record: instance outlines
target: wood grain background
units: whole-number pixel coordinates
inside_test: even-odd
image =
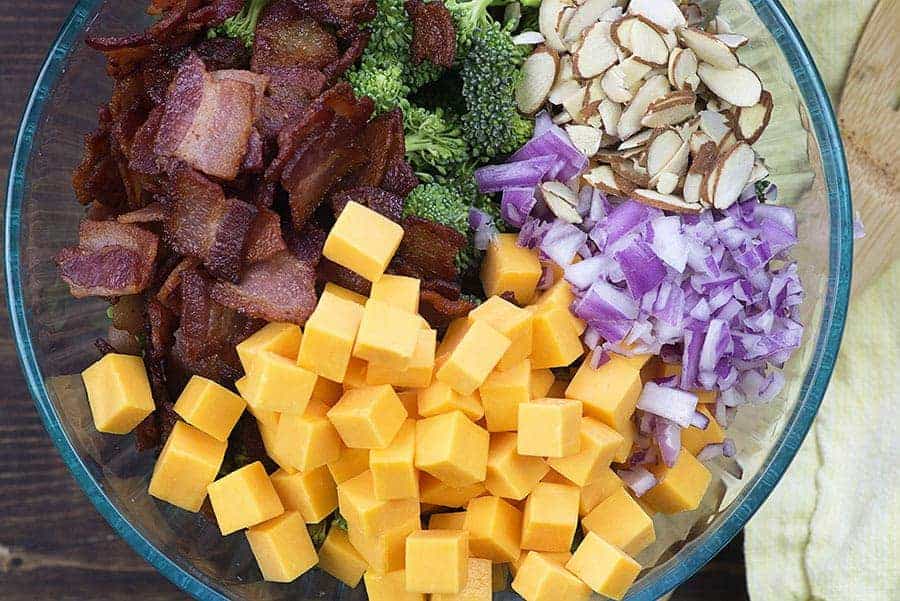
[[[187,598],[117,537],[79,489],[46,434],[24,385],[11,337],[5,301],[0,310],[0,491],[0,599],[7,601],[104,599],[112,601],[138,598],[145,601]],[[26,98],[45,54],[70,9],[72,1],[46,0],[39,2],[0,0],[0,181],[6,182],[12,142]],[[726,600],[739,601],[747,599],[741,537],[737,538],[713,561],[673,596],[674,601]]]

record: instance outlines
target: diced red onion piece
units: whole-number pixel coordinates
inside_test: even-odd
[[[587,238],[586,234],[574,225],[561,220],[556,220],[545,235],[540,246],[541,251],[548,257],[559,265],[565,267],[571,263],[578,249],[583,245]]]
[[[699,411],[695,411],[691,421],[691,426],[698,429],[702,430],[706,430],[709,425],[709,418],[704,414]]]
[[[512,226],[521,228],[524,224],[526,219],[533,209],[537,201],[534,191],[534,187],[514,187],[503,190],[501,201],[501,215],[504,220]]]
[[[660,418],[655,421],[654,428],[654,436],[657,442],[664,463],[669,467],[674,466],[681,448],[681,429],[679,425],[667,419]]]
[[[522,187],[533,187],[540,183],[543,177],[558,159],[553,155],[544,155],[499,165],[490,165],[477,169],[474,174],[480,192],[485,193],[501,191],[507,188]]]
[[[697,395],[680,389],[661,386],[653,382],[646,382],[638,400],[637,408],[667,419],[672,421],[683,428],[690,427],[698,400]]]
[[[628,470],[617,470],[617,474],[635,494],[635,496],[640,497],[656,485],[658,481],[654,475],[643,467],[636,466]]]

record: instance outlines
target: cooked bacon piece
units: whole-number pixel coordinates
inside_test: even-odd
[[[258,262],[247,267],[239,284],[220,281],[215,283],[211,292],[211,298],[223,305],[234,309],[246,315],[271,321],[289,322],[303,325],[313,310],[317,300],[315,292],[315,273],[312,267],[289,252],[283,251],[264,261]]]
[[[214,71],[211,74],[213,81],[218,82],[229,80],[240,81],[252,85],[254,89],[254,96],[253,109],[254,119],[260,115],[262,107],[262,103],[270,80],[270,76],[266,74],[259,74],[248,70],[230,69]]]
[[[453,320],[466,315],[475,308],[475,304],[463,298],[452,300],[445,297],[438,292],[426,289],[420,293],[420,313],[429,323],[432,327],[442,332],[446,329]]]
[[[322,257],[317,269],[317,277],[320,282],[331,282],[352,291],[365,296],[369,295],[371,291],[371,282],[349,269]]]
[[[157,360],[165,357],[166,350],[171,346],[177,321],[174,313],[155,298],[150,298],[146,304],[147,326],[148,333],[147,342],[147,353]]]
[[[466,237],[454,229],[432,221],[412,216],[403,219],[404,236],[397,253],[392,263],[392,267],[401,274],[422,279],[440,279],[454,281],[459,277],[455,259],[459,252],[467,243]]]
[[[116,161],[112,154],[110,128],[111,115],[105,106],[99,110],[100,115],[98,129],[84,137],[84,154],[81,162],[73,172],[72,184],[79,202],[86,205],[96,202],[105,206],[116,207],[124,205],[127,200],[127,193]]]
[[[260,209],[251,226],[244,248],[244,262],[248,265],[265,260],[288,248],[282,235],[281,226],[281,217],[275,212],[266,208]]]
[[[203,61],[209,71],[227,70],[232,69],[249,70],[250,66],[251,52],[243,42],[237,38],[221,37],[205,39],[194,45],[194,50]]]
[[[161,174],[160,158],[155,151],[155,143],[165,108],[157,105],[149,114],[146,120],[135,133],[132,141],[128,166],[130,170],[142,175],[155,176]]]
[[[375,0],[291,0],[299,9],[303,15],[313,17],[316,21],[343,29],[348,29],[362,23],[368,22],[376,16],[377,8]]]
[[[246,173],[261,173],[265,170],[264,143],[262,136],[254,126],[249,139],[247,151],[243,159],[241,167],[241,172]]]
[[[299,259],[315,268],[318,266],[322,256],[324,246],[327,236],[326,232],[312,223],[306,223],[301,231],[296,231],[290,223],[286,223],[285,238],[288,249]]]
[[[246,154],[254,118],[253,110],[257,95],[255,86],[232,77],[216,79],[206,71],[200,58],[193,51],[182,64],[167,93],[164,112],[156,140],[156,151],[159,155],[179,158],[201,172],[226,180],[235,179]]]
[[[375,118],[367,124],[358,142],[360,148],[365,156],[365,163],[348,174],[341,182],[341,189],[349,189],[366,186],[377,187],[381,186],[391,165],[398,161],[402,161],[405,153],[405,145],[402,113],[398,108]]]
[[[108,221],[99,222],[85,220],[79,226],[79,241],[77,246],[63,249],[56,257],[61,276],[69,286],[71,294],[77,298],[92,296],[119,296],[137,294],[148,286],[152,278],[158,245],[158,236],[135,225]]]
[[[343,41],[346,45],[339,58],[324,67],[323,72],[330,81],[334,81],[341,76],[361,57],[367,46],[371,37],[371,33],[366,30],[359,30],[354,26],[349,29],[348,36]]]
[[[438,279],[426,279],[421,282],[421,288],[424,290],[431,290],[450,300],[458,300],[461,296],[461,286],[458,282]]]
[[[279,132],[294,123],[311,101],[320,95],[328,79],[318,70],[302,67],[287,67],[267,71],[270,77],[268,94],[263,100],[260,119],[258,121],[258,126],[264,138],[271,140],[277,139]]]
[[[335,217],[339,215],[350,201],[354,201],[371,209],[398,223],[401,221],[404,201],[401,197],[378,188],[365,186],[348,190],[332,195],[331,202]]]
[[[229,18],[238,14],[245,4],[245,0],[206,0],[205,5],[190,13],[187,20],[186,27],[188,30],[197,31],[219,25]]]
[[[321,69],[339,58],[337,39],[326,28],[315,19],[305,14],[299,7],[289,0],[275,0],[264,9],[257,27],[251,63],[253,71],[264,73],[276,68],[291,67],[302,67]]]
[[[426,60],[446,68],[452,67],[455,58],[456,46],[456,32],[452,16],[441,1],[424,2],[420,0],[405,0],[405,7],[413,24],[413,36],[410,48],[412,62],[417,65]]]
[[[381,188],[404,198],[420,183],[411,165],[405,160],[401,160],[396,162],[387,170],[381,183]]]
[[[180,293],[181,277],[184,272],[196,270],[201,264],[200,260],[193,257],[185,257],[170,271],[156,295],[156,299],[162,304],[176,314],[180,314],[181,310],[181,297]]]
[[[153,202],[145,207],[120,215],[116,218],[119,223],[129,223],[133,224],[163,222],[167,220],[169,216],[169,210],[162,202]]]

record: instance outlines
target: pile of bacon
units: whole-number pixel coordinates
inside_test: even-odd
[[[423,279],[421,311],[437,329],[473,308],[462,296],[454,259],[466,238],[448,227],[402,215],[404,197],[419,183],[405,157],[402,115],[396,111],[372,118],[373,106],[369,98],[355,98],[349,86],[338,78],[358,59],[369,39],[363,23],[374,16],[374,0],[274,0],[261,16],[252,50],[231,38],[207,38],[205,31],[241,11],[242,0],[154,0],[150,10],[161,18],[145,32],[123,37],[90,37],[86,43],[106,55],[108,75],[115,81],[110,101],[99,109],[99,129],[86,136],[84,159],[72,177],[78,200],[88,207],[76,244],[56,256],[60,272],[75,297],[102,296],[112,302],[113,327],[132,336],[111,337],[106,347],[119,349],[119,339],[141,340],[158,407],[156,422],[141,426],[153,445],[171,424],[171,399],[195,373],[228,385],[243,374],[233,347],[268,321],[305,322],[316,303],[317,289],[329,281],[366,295],[370,283],[321,256],[327,232],[349,199],[360,202],[402,224],[406,235],[389,271]]]

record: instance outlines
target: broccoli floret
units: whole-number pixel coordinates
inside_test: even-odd
[[[469,154],[468,146],[453,115],[446,113],[440,108],[429,110],[405,102],[401,104],[404,115],[405,141],[407,158],[424,180],[430,179],[430,174],[446,175],[455,169],[467,159]]]
[[[469,204],[460,191],[451,185],[447,185],[440,183],[431,183],[418,185],[407,197],[404,208],[404,216],[416,216],[446,225],[464,234],[468,234],[468,216]]]
[[[256,27],[261,13],[270,0],[247,0],[244,5],[243,9],[236,15],[228,19],[218,26],[208,30],[207,35],[210,39],[221,36],[239,39],[248,47],[252,47],[254,42]]]
[[[348,72],[346,77],[357,97],[368,96],[374,101],[376,112],[381,113],[386,112],[398,106],[410,91],[403,80],[404,76],[403,68],[399,63],[389,64],[382,67],[374,66],[364,61],[359,67]]]

